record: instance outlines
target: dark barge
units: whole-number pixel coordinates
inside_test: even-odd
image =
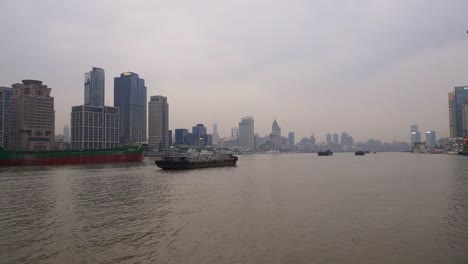
[[[231,166],[235,166],[237,162],[238,157],[231,154],[216,154],[214,155],[205,155],[189,157],[185,156],[179,156],[181,157],[173,156],[166,156],[159,160],[156,160],[155,163],[158,167],[167,170],[181,170],[203,168],[216,167]]]

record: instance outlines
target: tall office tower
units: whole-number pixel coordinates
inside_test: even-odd
[[[448,92],[448,97],[449,115],[449,134],[451,138],[455,137],[456,133],[455,116],[455,109],[454,107],[455,103],[455,99],[454,92],[450,92],[449,94]]]
[[[70,143],[70,129],[68,125],[65,125],[63,129],[63,138],[65,143]]]
[[[426,131],[426,146],[430,148],[434,148],[436,145],[436,135],[435,131]]]
[[[254,120],[252,116],[247,116],[240,119],[242,120],[239,123],[239,134],[238,141],[239,146],[245,149],[255,150],[254,139]]]
[[[339,137],[337,133],[334,133],[333,136],[333,144],[338,145],[339,143]]]
[[[99,68],[93,67],[89,73],[85,73],[85,80],[84,87],[85,97],[84,95],[85,100],[84,104],[94,106],[104,106],[105,94],[105,74],[103,69]]]
[[[79,105],[81,106],[73,106],[71,116],[71,149],[102,149],[115,147],[119,146],[119,108],[115,107],[103,106]]]
[[[138,74],[130,72],[126,72],[117,77],[114,78],[114,106],[120,108],[120,144],[129,144],[133,143],[146,142],[146,131],[147,113],[146,109],[147,99],[147,90],[144,79],[139,78]]]
[[[270,135],[270,140],[273,144],[274,147],[272,148],[275,150],[281,150],[283,149],[283,145],[281,139],[281,129],[278,124],[276,120],[277,119],[275,119],[272,125],[272,131]]]
[[[468,117],[466,116],[468,112],[465,113],[465,110],[468,106],[468,86],[463,86],[459,87],[455,87],[453,91],[453,98],[452,102],[449,93],[449,118],[450,116],[450,111],[453,116],[453,127],[454,133],[453,137],[462,137],[468,133],[468,121],[467,123]],[[450,119],[449,124],[451,124]]]
[[[167,101],[167,97],[161,96],[151,96],[148,105],[148,144],[150,149],[157,150],[161,150],[169,148],[171,140],[169,134],[169,106]]]
[[[231,130],[231,137],[233,137],[238,138],[239,136],[239,129],[237,127],[233,127]]]
[[[206,146],[207,144],[207,131],[203,124],[197,124],[196,126],[192,127],[192,134],[191,145],[198,146]]]
[[[346,146],[344,145],[349,145],[349,137],[347,133],[348,132],[342,132],[340,137],[341,145]]]
[[[295,143],[295,136],[294,132],[289,132],[288,135],[288,139],[289,145],[291,150],[294,149]]]
[[[41,83],[43,81],[33,80],[23,80],[22,83],[12,84],[13,94],[10,100],[10,112],[9,125],[10,137],[9,148],[12,150],[31,150],[35,151],[42,150],[51,150],[54,144],[55,130],[55,121],[54,98],[50,96],[51,89]]]
[[[415,145],[414,144],[414,143],[421,142],[421,137],[420,133],[418,129],[418,125],[416,124],[414,124],[410,126],[411,132],[411,146]]]
[[[12,88],[8,87],[0,87],[0,147],[7,148],[9,147],[9,120],[10,98],[12,97],[13,93],[13,92]]]
[[[219,140],[218,128],[217,123],[213,123],[213,125],[212,140],[214,145],[218,145],[217,144]]]
[[[326,139],[327,145],[331,145],[332,143],[332,136],[329,132],[326,136]]]
[[[189,134],[188,129],[175,129],[175,145],[178,145],[191,144],[187,141],[191,141],[187,139]]]

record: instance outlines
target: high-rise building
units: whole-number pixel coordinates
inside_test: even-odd
[[[166,149],[170,146],[169,127],[169,106],[167,101],[167,97],[161,96],[151,96],[148,105],[148,144],[150,149],[156,150],[161,150]]]
[[[213,123],[213,125],[212,140],[214,145],[218,145],[217,144],[219,140],[219,137],[217,123]]]
[[[435,131],[426,131],[426,146],[429,148],[434,148],[436,145],[436,135]]]
[[[147,96],[147,90],[144,79],[139,78],[138,74],[131,72],[125,72],[118,77],[114,78],[114,106],[120,108],[120,144],[127,144],[145,142],[147,141],[146,134],[147,110],[146,112]]]
[[[331,145],[332,143],[332,135],[329,133],[327,133],[326,138],[327,145]]]
[[[276,120],[277,119],[275,119],[272,125],[272,131],[270,135],[270,140],[273,144],[273,149],[276,150],[282,150],[283,148],[283,146],[281,138],[281,129],[278,124]]]
[[[188,140],[188,136],[189,134],[188,129],[175,129],[175,145],[180,145],[189,144],[191,143],[187,142]]]
[[[449,93],[449,119],[450,117],[449,125],[453,125],[453,130],[454,132],[453,137],[462,137],[468,133],[468,110],[464,110],[468,108],[468,86],[462,86],[458,87],[454,87],[453,92],[453,99],[452,101]],[[454,115],[452,119],[450,115]],[[452,129],[452,126],[449,128]]]
[[[115,147],[119,145],[119,108],[106,106],[101,106],[82,105],[78,106],[73,106],[71,116],[71,149],[102,149]]]
[[[239,138],[237,137],[239,137],[239,131],[238,127],[232,127],[231,132],[231,137]]]
[[[66,143],[70,143],[70,129],[68,125],[65,125],[63,129],[63,141]]]
[[[288,134],[288,138],[289,146],[291,150],[294,149],[295,143],[295,136],[294,132],[289,132]]]
[[[349,138],[347,132],[342,132],[340,138],[341,145],[349,145]]]
[[[339,143],[339,137],[337,133],[334,133],[333,136],[333,144],[338,145]]]
[[[454,92],[450,92],[449,94],[448,92],[448,97],[449,115],[449,134],[451,138],[455,137],[456,133],[455,116],[455,99]]]
[[[192,127],[192,134],[191,145],[196,146],[203,147],[201,146],[206,146],[208,142],[207,141],[207,131],[206,126],[205,128],[203,124],[197,124],[196,126]]]
[[[255,150],[254,139],[254,120],[252,116],[247,116],[240,119],[242,120],[239,123],[239,133],[238,142],[239,146],[245,149]]]
[[[412,124],[410,128],[411,132],[411,146],[414,146],[415,143],[421,142],[421,135],[418,129],[418,125],[416,124]]]
[[[9,120],[10,98],[12,97],[13,93],[13,92],[12,88],[8,87],[0,87],[0,147],[7,148],[9,147]]]
[[[84,98],[85,100],[84,104],[94,106],[104,106],[105,94],[105,74],[103,69],[99,68],[93,67],[89,73],[85,73],[85,77],[84,90],[85,93]]]
[[[41,83],[43,81],[33,80],[23,80],[22,83],[12,84],[13,94],[10,100],[10,112],[9,125],[10,137],[9,148],[12,150],[31,150],[35,151],[42,150],[51,150],[54,144],[55,130],[55,121],[54,98],[50,96],[51,89]]]

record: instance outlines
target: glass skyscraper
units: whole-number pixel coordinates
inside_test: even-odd
[[[466,120],[468,120],[468,86],[462,86],[460,87],[455,87],[453,91],[453,97],[452,106],[450,106],[450,98],[449,101],[449,110],[453,111],[452,116],[453,114],[454,137],[463,137],[468,131],[468,125]]]
[[[131,72],[126,72],[117,77],[114,78],[114,106],[120,108],[120,144],[127,144],[145,142],[147,141],[146,131],[147,123],[147,90],[144,79],[139,78],[138,74]]]
[[[94,106],[104,106],[105,90],[105,77],[104,70],[100,68],[93,67],[89,73],[85,73],[85,100],[84,104]]]

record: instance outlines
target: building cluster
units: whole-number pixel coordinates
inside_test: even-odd
[[[71,107],[70,127],[65,126],[62,134],[55,135],[55,118],[54,99],[51,95],[51,88],[37,80],[24,80],[9,87],[0,87],[0,143],[1,147],[13,150],[28,150],[32,151],[62,149],[102,149],[137,143],[148,143],[150,148],[159,150],[167,148],[171,145],[172,136],[169,127],[169,109],[167,98],[162,96],[151,96],[148,103],[147,98],[147,89],[144,79],[140,78],[138,74],[131,72],[126,72],[114,78],[114,106],[105,106],[105,70],[93,67],[91,71],[85,74],[84,83],[84,104]]]

